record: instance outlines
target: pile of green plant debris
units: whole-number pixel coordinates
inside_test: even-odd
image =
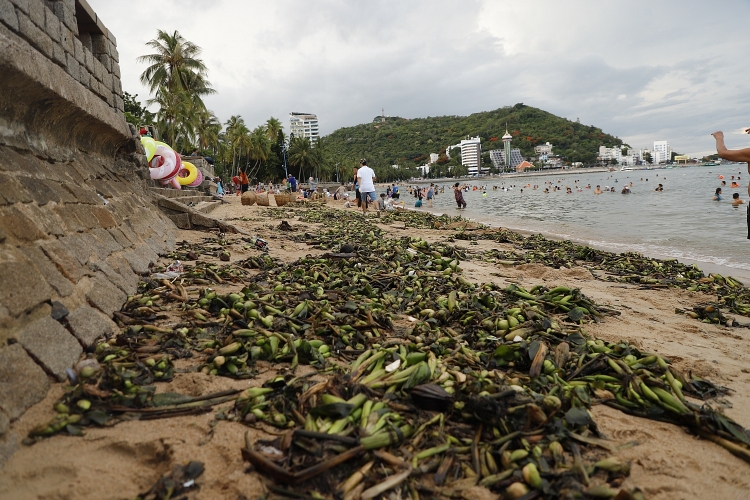
[[[593,404],[605,404],[632,415],[678,424],[750,462],[750,433],[706,404],[696,405],[686,398],[705,399],[726,393],[726,389],[677,371],[665,357],[641,351],[625,341],[611,343],[588,337],[585,325],[619,314],[590,300],[577,289],[567,286],[523,288],[471,283],[461,275],[465,252],[448,243],[434,243],[408,236],[394,238],[357,213],[324,209],[300,211],[303,222],[323,224],[310,243],[321,249],[337,251],[284,264],[262,255],[233,265],[199,264],[174,280],[145,280],[119,313],[123,334],[100,343],[77,370],[77,379],[55,407],[59,416],[31,432],[30,441],[61,432],[79,434],[86,425],[111,425],[125,418],[161,418],[206,412],[223,403],[220,418],[277,431],[263,442],[239,441],[237,452],[274,483],[268,487],[279,494],[301,498],[377,498],[394,488],[414,498],[459,497],[465,487],[479,485],[512,498],[644,498],[640,491],[619,488],[630,466],[609,456],[615,446],[601,437],[589,410]],[[694,268],[671,263],[654,263],[534,237],[512,240],[524,253],[494,256],[506,260],[567,265],[583,260],[620,277],[649,275],[677,286],[702,280]],[[192,398],[175,394],[156,394],[154,384],[174,377],[173,360],[178,357],[196,357],[195,370],[222,377],[255,378],[258,363],[273,363],[279,373],[259,387]],[[180,248],[178,252],[223,252],[217,241]],[[454,222],[419,214],[415,227],[450,225]],[[218,294],[211,286],[235,285],[235,291]],[[298,376],[299,364],[316,368],[310,375]]]

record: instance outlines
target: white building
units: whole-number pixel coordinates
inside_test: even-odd
[[[468,175],[477,175],[480,173],[481,155],[481,140],[479,136],[464,140],[462,140],[460,144],[461,152],[461,161],[462,165],[468,167]]]
[[[292,134],[296,137],[308,137],[312,143],[318,141],[319,135],[318,120],[316,115],[307,113],[292,112],[289,116],[290,118],[290,135]]]
[[[552,153],[553,145],[552,145],[548,142],[547,142],[543,145],[535,146],[534,149],[536,155],[541,157],[542,156],[547,156],[551,154]]]
[[[667,141],[654,141],[653,146],[653,151],[652,156],[654,164],[665,163],[671,160],[671,149]]]
[[[439,154],[435,153],[431,153],[430,156],[430,164],[434,164],[438,161],[439,157]]]

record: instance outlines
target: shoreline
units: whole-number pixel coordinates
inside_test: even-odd
[[[723,276],[729,276],[738,280],[745,284],[750,285],[750,270],[746,270],[714,263],[685,258],[677,258],[652,252],[637,252],[646,257],[661,260],[667,260],[674,259],[684,264],[691,265],[695,265],[701,269],[707,277],[710,274],[719,274]],[[546,238],[557,241],[569,241],[576,244],[590,247],[594,249],[619,254],[623,253],[622,250],[613,246],[609,246],[605,243],[601,244],[584,239],[567,237],[544,231],[536,231],[511,225],[506,225],[489,221],[466,217],[467,220],[483,224],[493,228],[503,228],[511,230],[525,236],[529,236],[540,234]],[[446,215],[451,216],[455,216],[455,214],[426,209],[427,212],[437,216]],[[405,209],[416,211],[412,206]]]

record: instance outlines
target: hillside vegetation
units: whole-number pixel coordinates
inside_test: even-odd
[[[326,138],[328,151],[336,152],[342,158],[365,158],[379,170],[394,164],[407,169],[428,163],[430,153],[440,153],[439,167],[458,163],[455,156],[449,160],[445,155],[445,149],[468,137],[480,136],[485,164],[489,162],[488,150],[502,148],[502,137],[507,129],[513,137],[512,147],[520,149],[523,157],[534,156],[534,146],[550,142],[554,145],[553,153],[565,157],[567,161],[580,161],[586,164],[595,162],[599,146],[622,145],[622,141],[594,126],[588,126],[559,117],[545,111],[519,103],[492,111],[476,113],[466,116],[445,116],[410,119],[397,117],[386,117],[384,122],[378,116],[371,123],[338,129]]]

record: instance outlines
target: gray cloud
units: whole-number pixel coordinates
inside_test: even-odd
[[[731,147],[749,146],[748,136],[737,133],[742,126],[749,126],[750,97],[744,88],[750,72],[744,63],[750,48],[746,27],[750,6],[742,0],[723,1],[719,10],[696,0],[605,2],[543,0],[519,3],[484,1],[390,1],[368,2],[337,0],[310,2],[284,0],[273,2],[237,0],[164,0],[157,9],[143,2],[142,9],[123,9],[120,2],[89,0],[103,21],[117,35],[124,89],[144,97],[147,92],[137,80],[143,69],[134,59],[147,52],[146,42],[154,37],[157,29],[176,30],[204,49],[203,56],[218,94],[206,100],[222,121],[240,113],[250,125],[263,123],[271,114],[286,122],[288,111],[317,112],[324,133],[370,120],[384,107],[387,114],[411,117],[474,113],[520,102],[597,126],[639,148],[665,138],[681,153],[705,153],[714,150],[710,132],[724,128]]]

